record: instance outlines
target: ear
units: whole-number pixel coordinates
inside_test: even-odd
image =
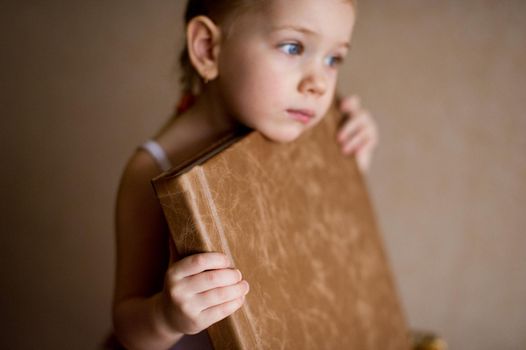
[[[189,57],[192,64],[199,74],[206,81],[214,80],[218,74],[218,60],[221,35],[221,29],[211,20],[205,16],[198,16],[191,19],[187,26],[187,44]]]

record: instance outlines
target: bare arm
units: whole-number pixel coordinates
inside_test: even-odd
[[[177,342],[183,334],[195,334],[236,311],[243,304],[244,296],[248,291],[248,284],[243,280],[240,272],[232,268],[230,260],[221,253],[208,253],[196,254],[177,261],[177,256],[169,254],[168,230],[161,210],[149,180],[159,173],[156,166],[147,154],[139,151],[130,161],[123,175],[118,193],[116,210],[117,266],[113,312],[114,326],[118,338],[128,349],[167,349]]]
[[[150,179],[157,175],[159,171],[151,158],[143,152],[138,152],[130,160],[123,174],[118,192],[115,215],[117,255],[117,265],[113,309],[114,326],[118,339],[131,349],[167,349],[180,338],[183,334],[171,331],[163,323],[163,319],[159,309],[164,276],[168,263],[168,239],[167,230],[161,210],[150,183]]]

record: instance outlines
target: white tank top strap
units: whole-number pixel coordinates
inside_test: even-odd
[[[167,171],[171,169],[172,165],[166,154],[164,150],[156,141],[152,140],[148,140],[143,144],[139,148],[146,150],[155,160],[158,165],[162,171]]]

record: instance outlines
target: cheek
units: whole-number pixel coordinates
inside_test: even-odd
[[[281,64],[271,53],[266,55],[258,55],[258,57],[248,57],[246,61],[239,66],[239,73],[242,73],[245,87],[251,90],[259,90],[263,89],[267,92],[270,92],[281,87],[284,81],[286,71],[283,64]]]
[[[236,60],[233,65],[224,70],[225,74],[221,74],[222,80],[222,87],[223,91],[229,91],[225,97],[231,102],[229,104],[235,106],[243,112],[272,108],[273,106],[277,107],[286,96],[285,91],[286,82],[284,78],[286,75],[278,65],[273,64],[271,60],[260,59],[256,60],[245,59],[247,60]]]

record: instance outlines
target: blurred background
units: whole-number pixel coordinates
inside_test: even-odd
[[[436,331],[448,341],[451,349],[524,349],[526,342],[526,117],[523,105],[526,100],[526,2],[519,0],[467,0],[463,1],[365,0],[359,3],[359,16],[349,60],[342,72],[341,92],[359,94],[380,125],[381,141],[368,181],[407,319],[412,328]],[[96,349],[111,326],[110,310],[114,265],[113,207],[120,174],[128,156],[170,116],[178,97],[177,56],[181,44],[183,0],[161,1],[0,1],[0,137],[2,157],[1,190],[1,326],[0,349]]]

